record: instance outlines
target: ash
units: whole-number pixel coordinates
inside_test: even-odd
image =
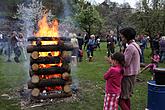
[[[80,92],[78,91],[79,89],[74,87],[73,89],[72,87],[72,95],[71,97],[61,98],[43,99],[45,100],[41,99],[35,99],[31,97],[31,91],[32,90],[28,89],[27,85],[24,85],[23,89],[22,87],[21,90],[19,92],[21,100],[20,102],[21,108],[22,110],[26,110],[26,109],[38,107],[52,105],[64,103],[69,103],[76,102],[80,101]],[[45,96],[44,92],[43,94],[40,95],[43,95],[44,94]],[[56,91],[53,92],[57,93]]]

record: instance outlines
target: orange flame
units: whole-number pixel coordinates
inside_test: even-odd
[[[34,33],[34,36],[39,37],[52,37],[56,38],[52,40],[54,41],[41,41],[41,45],[57,45],[59,43],[59,39],[57,37],[59,36],[58,31],[58,20],[55,19],[50,23],[47,22],[47,15],[46,13],[40,21],[39,19],[38,25],[39,29],[38,32]],[[61,54],[61,52],[59,51],[53,51],[51,52],[39,52],[39,56],[41,57],[46,56],[60,56]],[[61,75],[61,74],[56,73],[52,75],[41,75],[40,78],[43,79],[59,78],[63,77]],[[62,62],[61,60],[59,64],[39,64],[39,68],[51,68],[49,67],[56,66],[60,67],[62,66]],[[54,90],[62,90],[62,86],[56,86],[54,87],[46,87],[46,88],[48,91],[56,89]],[[32,42],[33,46],[34,45],[38,44],[36,42]]]
[[[58,37],[59,33],[58,35],[58,21],[59,20],[55,19],[50,23],[48,23],[47,18],[48,14],[45,14],[41,20],[39,20],[38,25],[39,29],[38,32],[34,33],[34,36],[39,37]],[[52,41],[41,41],[41,45],[52,45],[50,44],[54,45],[57,45],[58,43],[58,39],[56,38]],[[49,54],[47,53],[51,53],[52,56],[59,56],[60,54],[60,52],[59,51],[55,51],[55,52],[39,52],[39,54],[42,58],[42,56],[46,56]],[[36,45],[36,42],[31,43],[34,45]]]
[[[44,37],[42,36],[51,37],[57,37],[58,35],[58,22],[55,18],[51,23],[48,24],[47,19],[47,15],[46,13],[44,17],[43,15],[43,17],[38,23],[39,31],[36,33],[33,34],[37,37]]]

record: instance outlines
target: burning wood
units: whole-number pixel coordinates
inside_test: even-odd
[[[34,59],[38,59],[39,57],[39,52],[35,51],[33,53],[32,51],[31,58]]]
[[[44,52],[55,51],[65,51],[63,50],[68,51],[74,50],[73,49],[73,45],[70,43],[65,43],[62,45],[59,44],[55,45],[43,45],[39,46],[35,45],[28,45],[27,48],[27,53],[32,53],[34,51]]]
[[[38,99],[56,98],[67,97],[72,95],[71,89],[70,84],[71,86],[72,80],[70,74],[71,69],[70,68],[69,64],[71,59],[70,55],[67,54],[67,51],[71,51],[73,50],[73,46],[70,38],[62,37],[57,37],[58,35],[58,21],[53,19],[52,23],[47,24],[47,20],[45,15],[38,23],[39,28],[38,32],[34,33],[35,37],[31,37],[27,40],[31,42],[31,43],[32,44],[27,46],[27,53],[31,53],[30,61],[30,65],[31,67],[29,71],[29,72],[31,79],[28,83],[28,89],[32,89],[31,94],[34,97]],[[47,36],[45,37],[40,37],[42,36]],[[53,92],[56,91],[58,92]]]
[[[30,61],[31,65],[35,63],[38,64],[59,64],[61,62],[61,58],[57,56],[58,57],[54,56],[50,57],[45,56],[47,57],[40,57],[36,59],[30,59]]]
[[[65,71],[62,75],[62,78],[66,80],[68,80],[70,76],[70,74],[66,72]]]
[[[29,36],[28,41],[36,41],[40,40],[45,41],[51,41],[58,40],[67,41],[67,42],[71,41],[71,38],[67,37],[30,37]]]
[[[28,83],[28,87],[29,89],[38,88],[50,87],[59,86],[63,86],[67,84],[68,85],[69,85],[73,82],[70,80],[67,81],[59,78],[54,78],[50,79],[41,79],[36,83],[37,82],[33,83],[30,81]]]
[[[71,91],[70,85],[65,85],[63,88],[66,93],[72,92]]]
[[[38,83],[40,79],[39,78],[37,75],[33,75],[31,79],[31,82],[34,84]]]
[[[31,92],[32,96],[36,97],[39,96],[40,92],[41,91],[37,88],[34,88]]]
[[[37,75],[48,75],[55,74],[56,73],[61,74],[65,72],[71,73],[70,72],[70,68],[61,67],[53,66],[55,67],[45,68],[39,68],[39,65],[37,64],[33,64],[32,67],[32,71],[31,72],[36,74]]]

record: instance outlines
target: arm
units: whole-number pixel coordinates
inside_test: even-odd
[[[139,72],[140,73],[144,72],[145,70],[149,68],[150,64],[148,65]]]
[[[106,56],[104,57],[106,61],[110,64],[111,62],[111,58]]]
[[[125,65],[128,66],[130,65],[132,59],[133,53],[133,51],[131,47],[133,46],[129,47],[125,50],[124,54],[125,58]]]
[[[110,76],[111,78],[111,74],[113,71],[110,67],[107,72],[104,74],[104,78],[105,80],[109,79]]]

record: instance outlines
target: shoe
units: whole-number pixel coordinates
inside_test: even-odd
[[[14,57],[15,62],[18,63],[20,62],[18,58],[19,57]]]

